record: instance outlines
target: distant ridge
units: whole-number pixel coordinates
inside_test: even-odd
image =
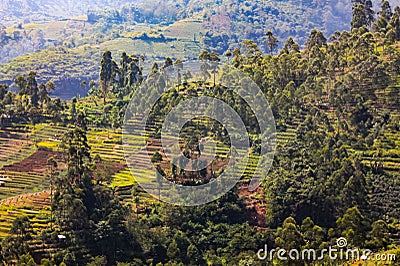
[[[46,21],[56,19],[73,17],[86,14],[87,10],[91,9],[118,8],[125,4],[137,2],[139,0],[65,0],[61,1],[55,0],[39,0],[35,1],[31,0],[0,0],[0,23],[4,26],[11,26],[16,25],[19,23],[26,23],[38,21]]]

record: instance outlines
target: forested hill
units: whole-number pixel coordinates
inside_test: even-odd
[[[85,95],[89,89],[80,85],[98,78],[97,72],[99,68],[98,56],[108,49],[116,56],[120,56],[121,52],[125,51],[129,54],[140,54],[145,56],[144,66],[149,70],[153,61],[162,62],[168,57],[174,59],[189,60],[196,59],[203,48],[221,54],[239,47],[241,42],[249,39],[254,41],[264,53],[268,52],[265,42],[267,30],[271,31],[278,40],[274,53],[279,50],[290,37],[303,48],[312,29],[316,28],[322,32],[327,39],[336,31],[350,30],[353,2],[349,0],[330,1],[326,0],[290,0],[286,1],[270,0],[239,1],[227,0],[156,0],[152,1],[138,0],[86,0],[82,1],[72,0],[58,2],[51,0],[32,1],[28,0],[1,0],[0,8],[0,84],[6,84],[15,89],[12,85],[15,78],[22,72],[36,71],[38,79],[44,82],[52,79],[58,87],[54,95],[67,99],[78,95]],[[373,8],[376,16],[380,6],[380,0],[373,0]],[[400,5],[400,0],[390,0],[391,7]],[[2,29],[2,24],[11,26]],[[45,24],[42,20],[51,20]],[[77,16],[72,19],[63,19]]]
[[[80,21],[69,24],[74,29],[60,46],[17,58],[7,65],[0,65],[0,80],[9,77],[16,89],[0,84],[0,265],[116,265],[120,266],[155,265],[296,265],[399,265],[400,251],[400,6],[390,8],[386,1],[373,21],[371,6],[360,4],[363,0],[357,0],[347,31],[337,32],[329,36],[317,30],[309,31],[303,48],[293,38],[279,39],[283,47],[279,49],[276,42],[276,29],[264,27],[265,45],[257,38],[249,39],[219,55],[213,51],[201,50],[203,38],[194,40],[192,32],[207,32],[203,27],[204,17],[151,28],[148,21],[132,25],[125,21],[134,10],[119,13],[121,21],[116,23],[112,13],[105,11],[91,23]],[[220,174],[230,174],[229,164],[234,165],[242,177],[237,186],[219,199],[204,205],[187,207],[159,202],[165,196],[181,196],[179,189],[170,189],[165,182],[194,187],[212,183],[210,192],[218,191],[227,184]],[[276,148],[270,170],[259,188],[250,193],[248,187],[264,155],[263,138],[274,134],[276,127]],[[227,108],[189,101],[199,97],[209,97],[225,103],[243,123],[246,133],[239,137],[234,124],[234,135],[228,132],[230,121],[213,119],[209,112],[226,112]],[[276,126],[264,128],[257,115],[265,105],[254,108],[245,102],[252,97],[268,99]],[[162,140],[165,122],[172,117],[185,122],[176,139],[178,143]],[[62,38],[64,21],[50,28],[36,28],[38,44],[43,40]],[[79,87],[90,91],[88,96],[65,101],[49,95],[61,85],[74,94]],[[244,138],[251,144],[241,161],[231,140]],[[188,56],[200,59],[200,74],[187,69],[182,62]],[[262,91],[252,95],[251,85],[245,90],[231,90],[221,84],[232,84],[234,88],[248,84],[249,77]],[[282,251],[287,259],[281,260],[278,252],[275,257],[260,259],[260,251]],[[28,42],[22,31],[29,32],[34,26],[22,25],[19,43]],[[229,15],[251,17],[243,10],[231,11]],[[181,117],[176,111],[186,102],[190,104]],[[363,261],[353,257],[363,252],[372,256]],[[128,129],[146,129],[142,134],[129,134]],[[148,110],[147,117],[138,117],[141,106]],[[229,66],[247,74],[241,78]],[[211,150],[205,149],[206,142],[216,144]],[[133,96],[140,100],[139,104],[129,104]],[[140,186],[151,188],[153,198]],[[225,60],[224,65],[218,68],[214,62]],[[152,65],[151,71],[142,68],[145,63]],[[180,155],[170,158],[167,154],[175,151]],[[163,92],[155,104],[151,99]],[[142,11],[140,20],[150,18]],[[136,119],[130,119],[129,113],[138,115]],[[5,36],[19,36],[8,31]],[[186,159],[197,159],[196,165]],[[290,2],[275,2],[284,5]]]
[[[227,49],[230,44],[239,42],[247,39],[251,39],[260,44],[265,34],[266,30],[270,29],[280,40],[285,40],[290,37],[300,44],[304,44],[308,36],[309,32],[313,29],[321,30],[328,37],[336,31],[349,30],[352,13],[352,5],[360,1],[344,0],[265,0],[243,1],[221,0],[192,0],[184,1],[185,5],[174,5],[175,0],[157,0],[161,3],[152,7],[156,16],[158,10],[168,10],[167,6],[176,8],[176,10],[185,10],[177,12],[178,17],[184,15],[189,16],[199,11],[204,19],[206,28],[208,32],[206,36],[206,43],[213,47],[217,52],[221,52]],[[373,9],[378,10],[382,0],[372,0]],[[390,0],[389,3],[393,6],[399,6],[400,0]],[[138,4],[140,6],[151,6],[148,2]],[[280,43],[281,48],[284,43]]]
[[[22,73],[15,81],[19,93],[15,93],[0,85],[0,132],[4,181],[0,191],[5,206],[0,208],[0,235],[1,240],[0,259],[11,265],[35,265],[34,261],[43,265],[208,265],[375,265],[356,260],[350,261],[334,260],[325,253],[326,247],[336,248],[339,239],[345,239],[350,250],[366,250],[400,257],[400,112],[400,7],[392,12],[382,12],[377,20],[385,23],[373,24],[374,32],[369,29],[358,12],[352,20],[352,31],[337,32],[328,42],[321,32],[312,31],[303,50],[290,38],[279,52],[266,56],[252,39],[242,43],[241,47],[226,55],[227,63],[245,73],[257,84],[270,104],[276,121],[277,143],[273,164],[261,187],[253,193],[248,193],[248,183],[256,170],[262,149],[260,140],[262,136],[254,113],[240,96],[213,80],[215,68],[203,61],[201,77],[182,70],[182,84],[168,88],[153,107],[146,122],[146,137],[128,137],[130,147],[147,143],[132,159],[139,167],[148,165],[148,155],[160,174],[171,182],[193,186],[208,182],[222,173],[231,152],[229,136],[218,121],[202,119],[189,121],[180,132],[183,156],[194,158],[201,149],[202,139],[214,139],[217,154],[208,171],[196,171],[175,167],[167,157],[162,146],[161,135],[163,122],[173,109],[191,98],[205,96],[223,101],[237,113],[248,130],[251,144],[248,163],[237,168],[245,170],[238,186],[216,201],[197,207],[185,207],[159,203],[160,195],[176,192],[167,188],[152,171],[126,168],[123,137],[121,126],[133,95],[140,96],[144,107],[150,105],[151,98],[135,92],[141,84],[169,84],[160,74],[170,65],[181,71],[183,62],[169,58],[162,64],[154,64],[149,77],[141,72],[142,57],[124,53],[120,58],[106,51],[99,58],[98,81],[82,85],[91,88],[89,97],[63,101],[48,95],[57,85],[38,81],[36,72]],[[272,250],[316,250],[320,261],[281,260],[273,258],[263,261],[257,257],[257,251],[266,245]],[[136,182],[150,184],[157,191],[153,199]],[[198,59],[218,61],[218,54],[202,51]],[[397,261],[388,261],[384,265],[399,265]],[[244,79],[238,79],[235,84],[243,84]],[[26,194],[48,189],[40,194]],[[230,71],[225,66],[217,71]]]
[[[123,13],[133,6],[138,8],[140,13],[138,17],[143,18],[148,22],[166,22],[171,23],[177,20],[199,15],[211,24],[212,34],[223,35],[231,35],[235,38],[247,39],[262,36],[265,28],[273,29],[277,35],[283,39],[296,36],[295,40],[302,44],[311,29],[317,28],[329,36],[335,31],[347,30],[350,23],[352,0],[338,0],[334,1],[322,0],[265,0],[243,1],[221,0],[158,0],[154,1],[136,0],[118,0],[114,1],[108,0],[68,0],[64,1],[44,0],[35,1],[29,0],[1,0],[0,5],[0,26],[15,26],[16,24],[69,18],[77,16],[86,15],[89,10],[102,10],[108,8],[119,10]],[[389,0],[393,6],[399,5],[400,0]],[[379,7],[380,0],[373,0],[374,7]]]

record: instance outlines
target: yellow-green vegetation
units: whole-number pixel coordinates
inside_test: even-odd
[[[8,64],[0,64],[0,82],[10,83],[21,73],[33,70],[37,71],[39,78],[44,81],[53,80],[59,85],[59,89],[70,90],[71,84],[78,90],[85,90],[79,86],[81,80],[89,81],[98,79],[96,73],[99,68],[99,58],[104,51],[110,50],[117,61],[122,52],[129,54],[138,54],[145,55],[145,70],[148,71],[153,61],[161,62],[168,57],[185,60],[195,59],[203,48],[199,41],[199,33],[201,29],[201,22],[186,20],[155,31],[145,24],[140,24],[125,27],[126,31],[121,33],[111,40],[104,39],[101,34],[93,35],[92,25],[81,21],[61,21],[50,23],[26,25],[31,31],[46,32],[45,38],[56,39],[68,34],[68,41],[74,40],[74,45],[51,47],[44,50],[26,54],[12,59]],[[134,39],[146,32],[150,37],[162,34],[169,39],[161,42],[148,40]],[[69,97],[73,95],[66,92],[60,92],[61,97]],[[88,37],[76,36],[82,32],[88,32]],[[194,27],[197,37],[195,43],[193,33],[190,29]]]
[[[24,30],[28,32],[31,36],[36,36],[39,34],[43,34],[42,38],[47,39],[58,41],[62,41],[63,37],[65,41],[65,36],[68,36],[67,39],[75,38],[81,42],[85,39],[83,34],[89,34],[93,31],[93,26],[89,23],[86,22],[84,17],[80,17],[69,20],[59,21],[52,21],[51,23],[47,22],[22,24],[20,29],[13,27],[8,27],[5,31],[9,34],[14,34],[14,32],[20,32],[22,35]]]
[[[13,146],[9,148],[4,145],[1,145],[2,156],[0,158],[0,167],[2,167],[6,165],[10,165],[14,163],[18,162],[28,157],[33,154],[36,150],[35,144],[34,146],[32,142],[27,142],[27,143],[20,146]],[[10,144],[13,145],[15,144]]]
[[[174,23],[164,29],[163,30],[164,34],[166,37],[175,38],[182,40],[193,41],[195,36],[197,42],[201,43],[202,37],[202,36],[205,32],[202,21],[200,20],[186,19]]]
[[[1,104],[13,109],[1,108],[4,127],[15,121],[37,124],[21,130],[31,142],[26,147],[38,146],[37,154],[51,155],[62,146],[64,154],[58,161],[65,171],[58,174],[54,160],[22,160],[4,167],[5,185],[0,190],[5,200],[0,210],[0,237],[7,233],[15,214],[30,218],[38,233],[33,239],[44,248],[64,249],[51,252],[30,251],[35,255],[45,253],[54,259],[57,265],[115,264],[119,261],[141,265],[150,264],[209,265],[249,265],[254,263],[257,250],[267,244],[276,249],[318,249],[334,245],[338,237],[346,237],[349,246],[383,253],[398,252],[399,236],[399,170],[400,156],[398,96],[400,52],[393,43],[400,41],[400,7],[381,18],[387,23],[370,24],[364,14],[371,9],[361,3],[355,4],[351,32],[338,32],[328,40],[321,31],[312,30],[302,51],[295,39],[289,38],[279,53],[273,34],[266,35],[270,54],[264,54],[260,45],[263,41],[265,22],[273,15],[289,21],[289,13],[282,13],[279,8],[295,8],[291,3],[282,1],[271,7],[257,2],[240,5],[241,9],[229,15],[216,9],[204,14],[202,22],[189,20],[147,28],[135,29],[121,24],[117,31],[111,29],[109,38],[100,35],[93,39],[96,46],[71,44],[70,48],[52,49],[53,55],[37,52],[52,64],[58,64],[57,72],[73,64],[75,81],[95,77],[97,84],[82,83],[82,87],[93,89],[90,97],[59,103],[62,108],[48,108],[52,103],[42,86],[36,86],[35,74],[17,80],[21,96],[16,96],[1,86]],[[251,193],[245,189],[257,166],[262,151],[261,133],[253,111],[238,96],[219,84],[196,82],[194,77],[178,87],[165,92],[148,117],[148,137],[130,137],[128,143],[136,147],[148,144],[128,159],[134,164],[129,170],[125,164],[121,126],[128,100],[143,79],[157,77],[160,83],[168,83],[156,74],[150,77],[141,71],[144,61],[135,54],[145,54],[144,60],[151,63],[164,61],[166,66],[173,65],[176,58],[161,60],[165,57],[185,56],[185,48],[201,49],[193,33],[202,32],[202,27],[208,28],[202,39],[217,51],[227,50],[234,33],[239,40],[247,35],[257,38],[242,43],[240,49],[227,53],[228,62],[252,78],[267,99],[274,113],[278,134],[278,143],[273,164],[261,187]],[[138,183],[145,183],[162,195],[161,175],[177,183],[198,185],[217,177],[223,171],[230,154],[228,134],[221,124],[201,119],[189,121],[180,132],[180,143],[171,149],[180,150],[186,158],[196,158],[201,152],[201,140],[213,138],[217,143],[215,164],[203,171],[183,170],[181,164],[173,166],[166,160],[159,141],[163,118],[185,97],[205,95],[223,100],[239,114],[248,130],[251,144],[249,163],[239,166],[245,175],[238,185],[219,199],[204,205],[189,208],[164,204],[151,197],[141,189]],[[43,213],[21,201],[26,193],[49,188],[49,174],[55,176],[53,205],[55,227],[48,225],[48,206]],[[24,259],[15,243],[24,242],[23,234],[14,233],[1,244],[6,262]],[[293,17],[301,23],[300,16],[303,11],[319,22],[318,14],[296,7]],[[223,60],[219,54],[202,51],[199,59]],[[43,70],[48,64],[32,57],[26,61]],[[5,147],[12,137],[5,128],[0,143]],[[272,18],[268,23],[276,24],[276,30],[290,29],[289,24],[280,25]],[[201,69],[204,76],[210,76],[211,66],[203,64]],[[147,160],[150,155],[154,166],[160,170],[156,176]],[[140,97],[140,104],[148,104],[151,97]],[[15,59],[21,68],[9,71],[21,71],[27,66]],[[162,64],[153,67],[153,74],[163,68]],[[123,22],[115,11],[110,17]],[[107,26],[107,21],[101,18],[98,26]],[[48,205],[48,191],[41,204]],[[248,79],[239,77],[235,83],[240,84]],[[337,260],[322,263],[341,264]],[[160,12],[160,5],[150,11]],[[25,224],[15,224],[19,231]],[[71,77],[60,72],[62,79]],[[7,254],[7,250],[15,250],[15,254]],[[258,29],[255,34],[248,26]],[[69,58],[65,61],[55,62],[61,58]],[[205,6],[214,6],[207,0]],[[47,169],[38,171],[40,165]],[[180,193],[178,189],[167,192]]]
[[[34,207],[16,207],[12,206],[0,205],[0,239],[7,236],[13,222],[17,217],[21,216],[25,216],[29,218],[32,224],[33,229],[39,232],[44,229],[50,227],[50,210],[46,206],[38,207],[32,208]]]
[[[155,180],[155,175],[154,171],[150,170],[144,170],[135,172],[135,176],[133,176],[131,170],[127,168],[113,175],[112,180],[111,187],[115,188],[116,187],[120,187],[131,186],[138,182],[141,183],[151,182]]]
[[[112,130],[108,131],[107,130],[101,131],[96,130],[94,131],[89,131],[88,136],[88,142],[91,147],[91,151],[93,154],[93,156],[98,155],[103,159],[111,160],[115,162],[124,162],[124,157],[122,145],[122,134],[113,132]]]
[[[60,144],[56,142],[42,141],[43,142],[38,142],[37,144],[38,148],[42,148],[52,150],[54,151],[58,149],[59,145]]]
[[[29,137],[36,142],[37,145],[40,146],[39,144],[53,148],[57,147],[61,142],[62,137],[64,133],[68,130],[68,127],[54,125],[45,123],[47,124],[40,124],[36,125],[34,130],[33,130],[31,135]]]
[[[125,169],[125,170],[119,172],[115,174],[112,178],[111,188],[112,187],[125,186],[131,186],[136,182],[134,177],[132,175],[130,170],[129,169]]]
[[[0,199],[4,199],[6,198],[24,194],[29,193],[37,192],[48,189],[50,188],[49,181],[45,174],[39,173],[19,172],[11,171],[6,171],[1,173],[2,179],[6,186],[0,187]]]

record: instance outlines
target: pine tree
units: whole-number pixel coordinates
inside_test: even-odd
[[[393,41],[399,41],[400,39],[400,7],[396,6],[395,11],[392,16],[389,22],[388,29],[388,34],[391,30],[391,33]]]
[[[38,94],[39,90],[37,81],[36,80],[36,72],[32,71],[31,71],[28,76],[26,80],[27,84],[26,83],[27,88],[27,92],[31,99],[31,104],[36,107],[38,106],[39,98]]]
[[[391,19],[393,14],[389,3],[387,0],[382,0],[381,3],[381,9],[378,13],[378,17],[377,18],[374,22],[372,26],[372,30],[375,32],[385,32],[387,31],[387,27]]]

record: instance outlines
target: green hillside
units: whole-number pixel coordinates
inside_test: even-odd
[[[289,1],[264,2],[263,9],[256,2],[204,1],[205,8],[193,5],[198,1],[178,1],[143,2],[119,14],[112,11],[93,11],[88,18],[91,22],[70,21],[54,24],[25,24],[18,28],[7,28],[6,37],[26,29],[38,32],[48,28],[48,38],[62,39],[70,28],[85,26],[85,35],[79,37],[79,30],[72,30],[66,44],[17,57],[0,67],[1,78],[14,85],[0,85],[0,265],[135,265],[163,266],[176,265],[300,265],[399,265],[400,254],[400,6],[392,9],[384,0],[381,11],[373,16],[369,1],[359,0],[354,5],[349,30],[337,31],[328,37],[323,31],[307,28],[324,19],[321,14],[311,12],[313,7],[324,7],[325,1],[303,1],[301,6]],[[259,18],[253,14],[266,11],[287,22],[298,21],[300,29],[309,29],[302,44],[295,38],[281,39],[276,33],[283,24],[257,34],[259,20],[265,19],[265,12]],[[178,123],[183,122],[176,135],[165,137],[166,118]],[[197,206],[228,186],[238,172],[238,181],[219,198]],[[252,180],[260,169],[261,185],[251,191]],[[257,163],[273,153],[271,168]],[[309,16],[305,21],[282,11]],[[220,102],[190,102],[202,97]],[[180,60],[197,59],[198,65],[186,64]],[[89,95],[71,97],[78,89]],[[218,29],[225,29],[226,37],[215,34]],[[369,256],[345,257],[359,252]],[[269,110],[265,98],[274,117],[265,117]],[[245,33],[249,24],[255,32]],[[163,8],[167,22],[161,22]],[[66,98],[51,97],[53,92]],[[264,127],[259,115],[269,124]],[[229,120],[234,115],[241,123]],[[147,114],[142,111],[150,106]]]
[[[103,8],[110,7],[115,9],[96,9],[96,2],[76,4],[72,1],[63,2],[61,6],[52,2],[44,3],[4,2],[3,16],[19,22],[11,14],[23,17],[38,14],[54,14],[55,17],[34,20],[25,18],[20,24],[5,24],[9,27],[0,30],[0,83],[11,84],[21,70],[25,72],[35,70],[42,81],[55,80],[58,89],[55,95],[65,98],[71,98],[76,95],[86,95],[87,89],[80,86],[81,81],[97,80],[97,76],[86,73],[99,68],[98,61],[94,58],[107,49],[113,51],[115,56],[119,56],[121,51],[138,54],[144,54],[150,63],[145,63],[145,69],[150,69],[153,60],[163,61],[168,56],[178,60],[194,59],[201,49],[207,48],[222,54],[227,50],[239,46],[240,42],[249,39],[255,40],[264,52],[268,51],[264,43],[266,31],[270,30],[278,39],[278,47],[282,47],[286,39],[291,37],[302,46],[312,28],[320,29],[327,36],[331,36],[335,31],[348,30],[351,17],[351,3],[343,1],[334,2],[326,1],[283,1],[255,1],[251,2],[213,1],[175,1],[161,0],[150,4],[144,1],[138,1],[134,3],[116,1],[102,3]],[[58,69],[67,65],[70,71],[61,73]],[[57,9],[52,12],[45,11],[44,7]],[[379,9],[379,3],[375,2],[374,8]],[[146,39],[144,32],[152,37]],[[32,13],[28,10],[38,10]],[[50,72],[44,69],[55,70]],[[84,12],[79,10],[86,8]]]

